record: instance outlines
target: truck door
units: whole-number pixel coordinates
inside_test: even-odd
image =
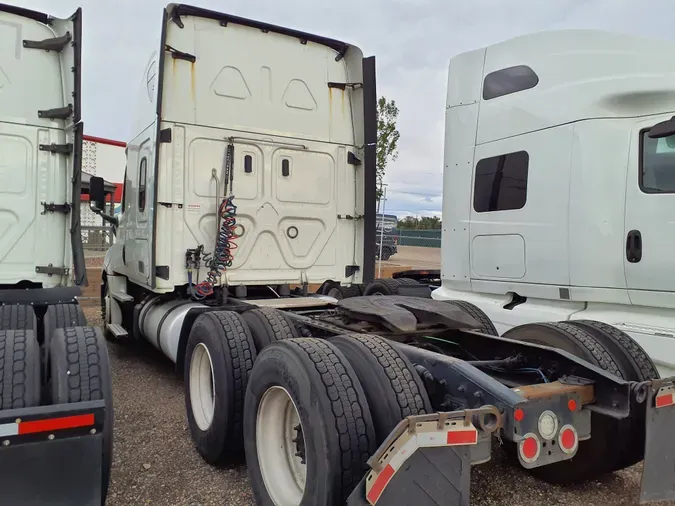
[[[45,287],[68,284],[73,263],[71,243],[75,246],[77,283],[81,283],[85,278],[79,226],[79,197],[82,124],[80,120],[80,82],[81,10],[63,21],[44,14],[0,3],[0,284],[15,284],[21,281],[40,283]]]
[[[624,261],[626,281],[632,304],[645,306],[675,307],[675,212],[675,135],[654,140],[648,136],[649,129],[657,123],[670,119],[668,115],[656,119],[652,117],[637,124],[633,129],[627,175],[625,221],[625,252]]]

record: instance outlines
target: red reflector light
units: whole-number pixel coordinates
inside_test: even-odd
[[[577,450],[578,444],[578,436],[576,431],[572,425],[566,425],[561,428],[559,436],[559,443],[561,450],[567,454],[573,453]]]
[[[673,393],[665,393],[667,394],[662,394],[657,396],[656,399],[656,407],[659,408],[669,406],[675,404],[675,399]]]
[[[446,440],[447,445],[470,445],[477,444],[477,439],[478,435],[477,430],[473,429],[474,430],[462,431],[448,431],[447,435]]]
[[[523,461],[527,463],[532,463],[538,459],[540,452],[540,445],[539,438],[534,434],[530,433],[525,435],[523,440],[519,442],[519,450],[520,456]]]
[[[367,496],[368,501],[372,504],[375,504],[384,490],[387,485],[395,473],[394,469],[391,465],[387,465],[381,473],[380,473]]]
[[[93,426],[95,422],[94,414],[86,414],[67,417],[41,420],[22,422],[18,424],[20,435],[43,432],[49,432],[57,430],[70,429],[82,427]]]
[[[568,409],[573,412],[577,410],[577,403],[574,399],[570,399],[568,402]]]
[[[522,421],[524,418],[524,411],[521,409],[516,409],[514,412],[514,419],[518,422]]]

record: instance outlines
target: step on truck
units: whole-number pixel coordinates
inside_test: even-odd
[[[675,67],[668,57],[675,47],[672,42],[590,30],[560,30],[527,35],[459,55],[450,60],[446,118],[443,207],[442,272],[435,300],[464,300],[481,308],[493,321],[501,334],[521,324],[552,320],[577,321],[597,320],[625,331],[646,350],[663,376],[675,375],[675,268],[671,253],[675,245],[671,217],[675,208],[675,130],[671,119],[675,113]]]
[[[101,329],[89,327],[77,299],[87,282],[79,219],[82,144],[81,91],[82,10],[65,19],[0,3],[0,189],[0,503],[15,505],[103,505],[110,480],[113,414],[110,373],[106,346]]]
[[[470,467],[489,461],[493,445],[503,444],[514,463],[548,482],[575,484],[644,461],[641,501],[675,498],[675,473],[669,463],[675,454],[670,428],[675,421],[674,378],[660,378],[650,358],[622,331],[594,322],[579,324],[556,322],[520,326],[502,338],[482,311],[466,301],[432,301],[429,287],[408,279],[374,280],[376,98],[375,63],[354,45],[295,30],[181,4],[171,4],[164,10],[161,40],[142,77],[135,138],[129,143],[122,210],[119,217],[106,216],[116,229],[116,241],[107,254],[102,273],[102,308],[108,339],[123,341],[146,340],[170,359],[184,380],[187,419],[195,448],[207,463],[216,464],[245,456],[255,501],[263,506],[469,505]],[[92,200],[100,211],[103,192],[101,178],[91,178]]]

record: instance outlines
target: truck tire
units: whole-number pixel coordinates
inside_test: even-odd
[[[32,306],[26,305],[8,305],[4,306],[0,306],[0,330],[26,330],[37,331],[36,317]]]
[[[44,352],[43,367],[45,378],[49,378],[49,357],[50,341],[56,329],[72,327],[87,327],[87,320],[81,308],[78,304],[56,304],[48,307],[44,317],[44,343],[43,348]]]
[[[244,423],[244,438],[248,471],[256,504],[263,506],[273,506],[277,504],[299,504],[317,506],[341,506],[367,470],[367,460],[377,447],[373,425],[366,396],[355,372],[345,357],[336,347],[324,340],[303,338],[277,342],[265,349],[258,358],[252,373],[246,395]]]
[[[421,379],[407,357],[399,352],[385,340],[377,336],[358,334],[345,334],[333,338],[329,341],[342,352],[354,369],[365,392],[373,420],[378,446],[382,443],[399,422],[409,416],[424,414],[433,412],[427,392]]]
[[[568,321],[568,323],[585,330],[605,346],[617,364],[622,378],[629,381],[636,381],[640,382],[660,378],[659,374],[653,362],[641,346],[625,333],[618,329],[605,323],[588,320]],[[618,421],[619,438],[625,443],[617,447],[612,469],[617,470],[629,467],[641,461],[644,457],[645,422],[643,417],[639,417],[631,422],[630,418]]]
[[[384,261],[388,261],[392,255],[392,249],[386,246],[383,246],[382,248],[382,252],[381,259]]]
[[[207,463],[216,464],[241,452],[242,446],[244,398],[249,377],[256,355],[255,344],[248,327],[239,314],[229,311],[206,312],[196,319],[189,334],[184,365],[185,395],[187,417],[192,437],[198,452]]]
[[[259,352],[274,341],[299,337],[299,334],[293,322],[288,320],[282,311],[272,308],[262,307],[241,313],[242,317],[249,327],[255,346],[257,352]]]
[[[40,405],[41,382],[40,377],[40,357],[39,346],[32,330],[0,330],[0,410],[33,407]]]
[[[380,278],[382,279],[377,279],[367,285],[363,293],[364,296],[381,295],[396,295],[398,291],[398,286],[410,286],[420,284],[416,281],[411,279],[405,278],[390,279],[388,278]]]
[[[500,336],[491,319],[479,308],[473,304],[465,301],[452,300],[447,302],[462,310],[476,320],[481,324],[481,328],[478,330],[485,334],[496,336]]]
[[[641,346],[628,335],[619,329],[605,323],[589,320],[573,320],[566,323],[582,328],[592,335],[606,347],[618,365],[624,379],[631,381],[643,381],[661,378],[653,362]]]
[[[114,419],[113,412],[112,379],[108,353],[105,341],[99,328],[87,327],[56,328],[52,337],[49,350],[50,360],[50,382],[51,400],[53,404],[64,404],[100,400],[105,402],[106,416],[103,434],[102,465],[102,491],[104,500],[109,488],[113,446],[113,427]]]
[[[613,460],[617,457],[621,450],[617,448],[616,439],[619,428],[618,421],[592,412],[591,417],[592,437],[588,440],[579,442],[577,454],[572,459],[528,470],[536,477],[550,483],[563,485],[584,482],[614,470]],[[508,330],[503,337],[518,341],[531,342],[561,349],[574,355],[621,378],[619,367],[605,347],[592,335],[583,329],[566,322],[557,323],[539,323],[522,325]],[[516,455],[514,451],[509,453]]]
[[[358,297],[362,295],[361,288],[357,285],[345,286],[334,283],[334,284],[329,285],[325,291],[324,295],[332,297],[338,300],[346,299],[347,298]]]

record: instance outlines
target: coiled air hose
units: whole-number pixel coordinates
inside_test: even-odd
[[[237,226],[236,216],[237,208],[234,202],[233,184],[234,172],[233,168],[234,150],[234,140],[230,138],[226,151],[225,162],[224,192],[225,196],[218,207],[217,218],[221,223],[216,237],[213,256],[206,263],[209,271],[205,280],[192,288],[191,271],[188,271],[188,281],[191,293],[193,297],[200,300],[213,294],[215,285],[219,282],[221,274],[232,266],[233,260],[233,252],[237,247],[235,242],[236,236],[235,230]]]

